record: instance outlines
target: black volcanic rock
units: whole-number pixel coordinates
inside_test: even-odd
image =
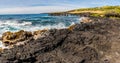
[[[20,45],[14,45],[13,48],[3,50],[0,54],[0,63],[120,63],[120,25],[120,20],[115,19],[97,18],[90,18],[94,21],[88,23],[76,24],[73,29],[73,30],[66,29],[62,29],[56,30],[58,29],[52,29],[47,31],[42,35],[45,35],[37,39],[34,39],[32,38],[26,41],[25,42],[24,44]]]

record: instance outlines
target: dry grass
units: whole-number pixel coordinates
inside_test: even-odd
[[[86,12],[92,13],[96,13],[101,14],[105,12],[103,11],[75,11],[71,12],[68,12],[72,14],[77,13],[88,13]]]

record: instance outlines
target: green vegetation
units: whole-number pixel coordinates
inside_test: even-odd
[[[92,14],[89,16],[102,17],[119,17],[120,19],[120,6],[104,6],[102,7],[87,8],[84,8],[73,10],[67,12],[73,14],[82,13],[86,13],[87,12]]]
[[[86,16],[100,17],[105,17],[116,18],[120,18],[120,6],[103,6],[101,7],[87,8],[82,8],[68,11],[64,12],[62,12],[50,13],[50,15],[61,16],[59,15],[66,16],[70,14],[71,15],[76,15],[83,16],[81,15]]]
[[[116,11],[120,13],[120,6],[102,6],[104,7],[100,7],[90,8],[84,8],[73,10],[72,10],[68,12],[80,11]]]

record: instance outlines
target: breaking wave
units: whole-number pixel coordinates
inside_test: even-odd
[[[50,25],[50,24],[45,25],[41,25],[40,23],[36,25],[32,25],[34,24],[31,22],[24,22],[26,21],[20,22],[16,20],[13,20],[9,21],[11,20],[8,20],[4,21],[0,21],[0,36],[5,32],[10,31],[15,32],[20,30],[31,31],[39,30],[46,29],[54,29],[54,28],[58,29],[67,28],[68,26],[67,27],[65,23],[60,23],[62,22],[59,23]],[[71,22],[70,25],[74,24],[74,22]]]
[[[79,23],[80,20],[79,19],[81,18],[73,16],[68,17],[70,16],[48,16],[48,14],[27,14],[29,15],[25,14],[26,15],[22,14],[24,15],[0,15],[0,37],[1,37],[3,33],[8,31],[15,32],[20,30],[31,31],[46,29],[55,29],[53,28],[58,29],[67,28],[69,26],[76,23]],[[5,47],[4,46],[0,40],[0,47],[2,47],[7,48]]]

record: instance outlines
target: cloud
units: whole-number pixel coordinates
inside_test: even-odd
[[[31,7],[23,7],[9,8],[4,8],[0,9],[0,14],[25,14],[38,13],[42,13],[55,12],[65,11],[73,9],[73,7],[63,6],[35,6]]]
[[[70,4],[71,0],[70,2],[68,1],[64,1],[50,0],[45,1],[37,0],[36,1],[30,0],[29,1],[23,0],[15,0],[13,3],[11,0],[8,2],[4,1],[0,4],[0,14],[24,14],[39,13],[43,13],[52,12],[56,12],[65,11],[73,9],[80,8],[80,7],[80,5],[75,4],[75,5],[71,3]],[[4,2],[6,3],[4,5],[3,2]],[[81,7],[85,7],[83,6],[81,6]]]
[[[101,6],[108,5],[116,5],[120,4],[120,0],[112,1],[114,0],[100,0],[102,1],[94,0],[95,1],[91,0],[86,0],[82,1],[78,0],[71,1],[73,0],[34,0],[36,1],[31,0],[27,1],[29,0],[13,0],[15,1],[11,0],[1,0],[0,3],[0,14],[24,14],[39,13],[43,13],[52,12],[56,12],[65,11],[78,8],[91,7]]]

